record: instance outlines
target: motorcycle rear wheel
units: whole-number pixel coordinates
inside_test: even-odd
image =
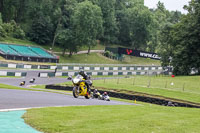
[[[74,98],[78,98],[79,97],[78,88],[76,85],[73,89],[73,94]]]
[[[101,96],[99,94],[98,99],[98,100],[102,100]]]

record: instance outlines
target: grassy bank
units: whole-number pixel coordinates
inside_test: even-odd
[[[66,57],[60,56],[60,63],[76,63],[93,64],[127,64],[144,65],[160,65],[160,61],[156,60],[154,60],[146,58],[141,58],[135,57],[125,56],[125,60],[121,61],[110,59],[98,53],[90,53],[92,54],[87,55],[89,54],[83,54],[75,55],[71,56],[73,57],[65,56]]]
[[[17,44],[21,45],[34,46],[41,47],[47,50],[51,50],[49,49],[53,46],[51,44],[47,45],[40,45],[34,42],[28,40],[24,40],[8,37],[6,38],[2,38],[4,39],[0,40],[0,43],[11,44],[15,44],[19,45]],[[96,47],[91,47],[91,50],[104,50],[105,48],[105,46],[103,45],[97,44],[99,45],[94,46]],[[55,45],[53,49],[54,52],[62,52],[63,49],[59,47],[56,45]],[[80,47],[79,51],[80,49],[80,51],[84,50],[88,50],[88,48],[86,47]]]
[[[200,103],[200,81],[199,83],[200,76],[179,76],[174,78],[167,76],[134,76],[130,78],[118,79],[93,80],[93,85],[98,88],[98,87],[101,88],[102,87],[110,90],[115,89],[120,90],[122,93],[124,89],[125,90],[139,92],[156,95],[172,98],[174,98],[188,101]],[[62,84],[66,84],[71,85],[71,83],[69,82],[68,82]]]
[[[200,129],[199,124],[200,121],[199,116],[199,109],[185,108],[179,108],[167,107],[145,104],[147,105],[141,106],[122,105],[108,106],[85,106],[50,108],[32,109],[27,111],[27,112],[23,117],[26,123],[43,132],[47,133],[53,133],[57,132],[62,133],[104,133],[102,132],[111,133],[158,133],[198,133]]]
[[[139,92],[143,92],[145,93],[163,96],[167,97],[174,98],[196,102],[200,103],[200,81],[199,83],[200,76],[181,76],[173,78],[171,77],[146,76],[134,76],[136,77],[121,79],[113,79],[99,80],[95,80],[93,84],[96,86],[101,87],[117,89],[122,89]]]
[[[106,57],[98,53],[92,53],[90,54],[82,54],[74,55],[71,57],[70,57],[67,55],[64,56],[64,57],[59,54],[58,54],[60,57],[59,63],[74,63],[91,64],[126,64],[143,65],[160,65],[160,61],[150,59],[134,57],[128,57],[127,55],[124,61],[113,60]],[[32,62],[21,61],[11,60],[7,60],[1,57],[0,56],[0,61],[2,61],[12,63],[21,63],[25,64],[42,65],[56,65],[56,63],[50,63]]]

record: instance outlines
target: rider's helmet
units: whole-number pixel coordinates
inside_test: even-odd
[[[99,90],[95,89],[94,92],[97,92]]]
[[[107,95],[107,92],[102,93],[105,95]]]
[[[80,68],[79,73],[80,75],[84,75],[84,71],[83,68]]]

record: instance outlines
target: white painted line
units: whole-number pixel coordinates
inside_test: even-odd
[[[62,105],[58,106],[48,106],[38,107],[34,107],[20,108],[6,109],[0,109],[0,112],[4,112],[15,111],[25,110],[37,108],[42,108],[55,107],[62,107],[75,106],[91,106],[89,105]]]
[[[0,112],[4,112],[13,111],[26,110],[31,108],[15,108],[13,109],[0,109]]]

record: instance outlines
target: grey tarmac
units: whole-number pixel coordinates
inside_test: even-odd
[[[0,89],[0,110],[4,110],[26,108],[32,108],[45,107],[64,106],[77,106],[96,105],[134,105],[136,104],[117,101],[116,101],[110,100],[112,101],[106,101],[94,99],[86,99],[83,97],[75,98],[71,95],[67,95],[55,93],[38,91],[17,90],[11,89]]]

